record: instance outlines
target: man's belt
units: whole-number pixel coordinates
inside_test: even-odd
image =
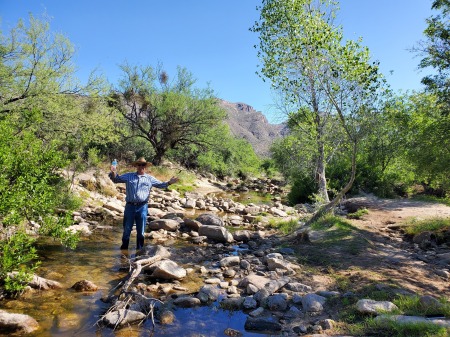
[[[140,206],[144,205],[148,203],[148,201],[143,201],[145,202],[126,202],[126,204],[129,204],[135,206]]]

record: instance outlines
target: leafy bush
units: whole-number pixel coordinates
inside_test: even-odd
[[[16,293],[22,290],[26,284],[31,278],[34,272],[39,265],[39,262],[36,262],[37,256],[36,250],[33,245],[35,240],[22,231],[19,231],[8,238],[4,240],[0,241],[0,279],[4,282],[3,286],[6,291],[10,293]],[[10,277],[8,274],[12,272],[18,272],[14,277]]]

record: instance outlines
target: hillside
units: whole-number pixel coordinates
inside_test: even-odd
[[[270,124],[264,115],[249,105],[241,102],[235,103],[229,102],[224,100],[220,100],[220,104],[228,113],[227,122],[229,125],[232,133],[237,137],[246,139],[253,147],[256,153],[261,156],[266,157],[269,155],[269,149],[274,140],[287,134],[288,131],[285,124]]]

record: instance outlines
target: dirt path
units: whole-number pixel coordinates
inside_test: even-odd
[[[439,217],[444,218],[450,217],[450,207],[442,204],[405,200],[381,200],[370,196],[357,200],[369,210],[369,214],[363,216],[362,220],[351,220],[352,224],[361,230],[362,235],[369,241],[370,247],[360,256],[353,258],[353,262],[361,268],[354,275],[355,282],[359,278],[367,278],[377,279],[381,282],[394,283],[405,289],[422,294],[428,294],[436,296],[446,296],[450,298],[450,281],[435,272],[449,271],[449,266],[438,262],[433,255],[437,251],[423,251],[419,249],[415,249],[411,243],[405,241],[400,229],[405,222],[413,218],[420,220]],[[449,253],[450,249],[440,248],[437,253]]]

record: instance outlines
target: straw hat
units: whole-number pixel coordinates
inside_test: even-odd
[[[140,158],[133,162],[132,165],[132,166],[136,166],[135,167],[141,164],[145,164],[146,167],[153,165],[151,163],[146,161],[144,157],[140,157]]]

